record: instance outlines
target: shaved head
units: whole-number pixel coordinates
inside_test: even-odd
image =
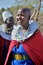
[[[21,12],[25,14],[26,12],[28,17],[29,16],[30,19],[31,15],[31,10],[28,8],[21,8],[23,9],[19,9],[18,12],[19,14]]]
[[[19,9],[17,13],[17,23],[21,25],[26,29],[28,28],[29,22],[31,15],[31,10],[27,8],[21,8],[23,9]]]

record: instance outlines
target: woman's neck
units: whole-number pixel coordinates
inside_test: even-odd
[[[13,27],[9,28],[6,27],[5,32],[5,33],[10,35],[12,31]]]

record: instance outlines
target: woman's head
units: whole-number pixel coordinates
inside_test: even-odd
[[[8,11],[4,11],[2,14],[2,16],[3,20],[7,27],[8,28],[13,27],[14,23],[14,19],[12,14],[10,14],[12,13]]]
[[[17,13],[17,23],[21,25],[26,29],[28,28],[29,21],[30,19],[31,13],[30,9],[26,8],[21,8],[23,9],[19,9]]]

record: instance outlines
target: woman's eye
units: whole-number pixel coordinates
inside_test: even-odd
[[[24,16],[22,13],[21,16]]]
[[[19,16],[19,15],[20,14],[16,15]]]

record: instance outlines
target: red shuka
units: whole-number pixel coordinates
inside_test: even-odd
[[[7,46],[7,48],[8,48],[11,41],[7,40],[0,36],[0,65],[2,65],[2,60],[3,62],[2,57],[3,50],[4,44],[5,42]]]
[[[23,42],[22,41],[22,45],[28,55],[29,57],[30,55],[30,57],[33,61],[35,64],[36,65],[43,65],[43,37],[40,32],[39,30],[36,32],[29,38]],[[18,41],[12,40],[11,44],[10,45],[8,53],[6,58],[5,63],[4,65],[6,65],[11,51],[14,46],[20,43],[16,42]]]

